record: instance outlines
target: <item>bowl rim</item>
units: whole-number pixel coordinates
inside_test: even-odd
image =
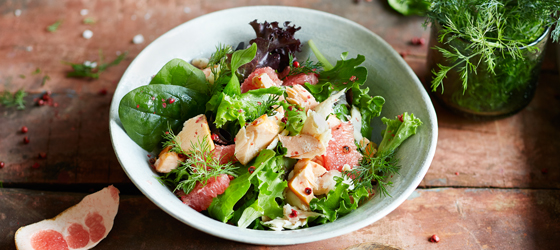
[[[208,234],[225,239],[249,244],[270,245],[288,245],[306,243],[328,239],[355,231],[365,227],[381,219],[401,205],[412,193],[421,182],[428,170],[434,157],[437,143],[438,134],[437,117],[429,96],[415,73],[399,54],[384,40],[376,34],[355,22],[339,16],[322,11],[298,7],[278,6],[268,5],[266,6],[249,6],[226,9],[213,12],[194,18],[171,29],[157,38],[142,50],[130,64],[117,85],[117,90],[121,87],[121,83],[131,74],[131,70],[139,58],[153,47],[160,41],[183,29],[184,26],[220,15],[225,15],[229,13],[242,12],[285,10],[322,16],[357,28],[378,40],[384,50],[388,50],[398,63],[412,79],[419,89],[422,99],[427,102],[427,112],[432,124],[431,139],[428,143],[429,147],[426,158],[413,180],[399,197],[373,215],[345,227],[337,227],[334,231],[318,232],[317,229],[336,222],[310,228],[282,231],[269,231],[242,229],[218,221],[198,213],[205,218],[201,220],[195,214],[191,221],[180,217],[155,198],[148,195],[148,191],[137,180],[133,179],[131,174],[119,156],[115,139],[115,129],[122,129],[121,123],[116,121],[115,115],[118,119],[118,107],[120,100],[113,96],[109,118],[109,127],[112,146],[119,163],[129,178],[142,193],[157,206],[176,219],[196,229]],[[222,227],[230,227],[240,234],[233,235]],[[299,237],[303,235],[311,235],[307,238]],[[214,226],[217,222],[222,226]],[[206,222],[201,224],[196,222]]]

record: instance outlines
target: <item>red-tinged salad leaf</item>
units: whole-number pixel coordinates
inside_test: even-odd
[[[205,74],[199,69],[181,59],[175,58],[166,63],[155,76],[151,80],[150,84],[165,84],[176,85],[186,87],[193,90],[198,91],[202,94],[208,94],[210,87],[206,80]]]
[[[391,119],[383,117],[381,120],[387,127],[383,132],[383,139],[378,148],[378,155],[383,155],[390,154],[398,148],[406,139],[415,134],[417,129],[422,123],[420,119],[414,117],[414,113],[409,115],[406,111],[403,114],[398,116],[395,119]]]
[[[206,95],[202,95],[198,92],[181,86],[160,84],[153,84],[139,87],[126,94],[121,100],[119,107],[119,116],[124,129],[134,142],[147,151],[152,151],[159,145],[165,132],[170,126],[174,132],[179,132],[182,127],[183,122],[188,119],[204,112],[204,106],[208,98]]]
[[[369,194],[365,188],[361,187],[354,190],[349,190],[350,185],[344,182],[342,177],[334,177],[336,182],[335,189],[329,192],[326,197],[311,199],[310,206],[311,210],[317,212],[321,213],[325,216],[320,216],[310,223],[315,224],[323,224],[334,221],[341,216],[345,215],[356,209],[361,202],[366,200],[369,196]]]
[[[270,67],[281,73],[291,62],[291,58],[295,58],[295,53],[301,51],[301,44],[300,40],[295,38],[294,33],[302,28],[301,27],[289,26],[290,22],[284,22],[283,27],[279,27],[278,22],[269,23],[265,21],[264,23],[259,23],[255,20],[249,23],[253,28],[257,37],[249,42],[252,44],[257,44],[258,49],[255,58],[249,63],[239,68],[238,73],[245,77],[247,76],[257,68]]]

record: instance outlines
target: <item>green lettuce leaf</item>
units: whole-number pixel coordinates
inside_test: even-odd
[[[208,210],[209,216],[218,220],[225,223],[233,216],[234,208],[235,204],[245,195],[251,186],[249,179],[250,173],[247,172],[231,181],[229,186],[222,194],[215,198],[213,200]]]
[[[405,140],[416,133],[417,129],[422,124],[421,119],[415,118],[413,114],[408,115],[405,111],[403,114],[398,116],[394,119],[390,119],[383,117],[382,122],[388,127],[382,131],[383,135],[383,139],[378,148],[378,155],[386,155],[390,154],[396,150]]]
[[[286,103],[282,103],[283,106],[285,111],[286,123],[282,123],[285,129],[289,131],[289,135],[292,136],[298,135],[302,129],[305,122],[307,118],[307,116],[304,110],[298,110],[296,106],[294,105],[289,105]]]
[[[232,74],[230,80],[226,86],[223,90],[224,94],[232,96],[239,95],[241,92],[239,79],[235,73],[239,67],[252,61],[256,54],[257,46],[254,42],[249,48],[242,50],[235,51],[232,55],[231,63],[230,66]]]
[[[354,85],[351,90],[353,94],[352,104],[358,108],[362,117],[361,134],[369,138],[372,132],[371,119],[380,115],[383,106],[385,102],[384,98],[380,96],[375,96],[373,97],[369,95],[369,88],[360,89],[357,85]]]
[[[366,81],[368,73],[366,68],[359,65],[365,61],[365,57],[362,55],[357,55],[357,57],[352,59],[346,59],[347,54],[346,52],[341,55],[342,60],[338,60],[334,68],[320,72],[319,77],[319,81],[315,86],[305,82],[305,87],[310,91],[318,102],[322,102],[331,95],[333,91],[340,91],[344,89],[349,88],[355,85],[361,85]]]
[[[182,86],[199,92],[208,96],[210,87],[206,80],[205,74],[199,69],[181,59],[175,58],[166,63],[154,77],[150,82],[150,85],[155,84],[165,84]]]
[[[343,178],[335,177],[336,184],[335,189],[330,191],[327,196],[319,199],[315,197],[310,203],[310,210],[321,213],[325,215],[314,220],[313,223],[318,224],[323,224],[334,221],[341,216],[345,215],[356,209],[361,202],[367,199],[369,195],[367,191],[363,186],[355,190],[349,190],[349,185],[343,182]]]
[[[280,87],[272,87],[263,89],[251,90],[242,94],[233,96],[222,94],[221,101],[217,109],[216,114],[215,123],[217,128],[221,128],[225,123],[232,121],[237,121],[241,127],[245,126],[247,120],[251,121],[264,114],[273,103],[270,103],[271,94],[279,96],[284,93],[284,89]],[[211,109],[215,107],[219,97],[214,97],[207,103],[207,109]]]
[[[278,198],[283,200],[283,193],[287,185],[287,181],[284,180],[285,166],[284,167],[285,162],[282,156],[276,156],[271,160],[266,162],[266,164],[261,164],[262,168],[257,172],[257,169],[253,174],[257,175],[259,193],[256,201],[244,211],[238,223],[239,227],[244,228],[248,227],[254,220],[264,215],[272,219],[283,216],[283,207],[275,200]]]

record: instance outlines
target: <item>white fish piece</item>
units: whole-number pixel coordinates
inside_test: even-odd
[[[280,132],[280,128],[274,119],[269,119],[267,115],[263,115],[245,127],[240,129],[235,138],[235,155],[239,162],[245,165],[256,156],[257,156],[259,152],[268,146]]]
[[[314,212],[306,211],[301,210],[286,203],[283,208],[284,213],[284,217],[280,218],[276,218],[262,223],[275,231],[281,231],[284,229],[296,229],[305,226],[307,223],[307,217],[314,217],[323,216],[322,214]]]
[[[215,146],[213,141],[211,138],[211,133],[206,116],[203,113],[188,120],[183,124],[183,128],[181,132],[177,136],[181,148],[187,155],[190,151],[194,150],[192,146],[195,145],[199,145],[204,139],[209,146],[209,151],[214,150]]]
[[[330,126],[324,117],[318,113],[310,109],[307,113],[307,118],[300,133],[303,134],[310,135],[319,140],[325,149],[325,152],[321,152],[319,155],[325,154],[328,144],[332,137],[331,130]],[[313,158],[313,156],[307,158]]]
[[[328,116],[332,113],[333,113],[333,105],[338,101],[341,96],[345,94],[346,90],[345,88],[344,90],[332,95],[322,102],[316,106],[313,110],[326,120]]]
[[[293,136],[288,136],[278,135],[279,139],[282,144],[287,150],[286,156],[292,158],[297,159],[312,158],[318,155],[322,155],[326,152],[326,148],[319,140],[314,137],[310,135],[300,133],[299,135]]]
[[[296,104],[304,108],[306,112],[311,109],[315,108],[319,103],[315,100],[314,96],[303,87],[304,86],[299,85],[295,85],[291,87],[286,87],[286,92],[288,97],[285,99],[288,103],[295,104]]]
[[[186,157],[182,156],[179,156],[179,154],[175,152],[171,151],[171,146],[168,146],[162,150],[158,156],[158,158],[154,164],[154,166],[157,172],[164,173],[168,173],[177,168],[180,164],[182,162],[186,160]]]
[[[356,142],[362,142],[363,137],[361,133],[362,121],[362,119],[361,114],[359,110],[356,106],[352,106],[351,113],[351,118],[350,120],[353,127],[353,132],[354,138]]]
[[[95,193],[86,196],[76,205],[67,209],[52,219],[48,219],[29,225],[19,228],[15,235],[15,242],[17,249],[21,250],[46,249],[69,249],[86,250],[94,247],[103,239],[107,236],[113,227],[114,219],[118,211],[119,201],[119,190],[111,185]]]

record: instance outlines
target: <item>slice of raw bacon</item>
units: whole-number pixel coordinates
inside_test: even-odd
[[[74,206],[69,208],[52,219],[48,219],[29,225],[19,228],[15,235],[15,242],[18,250],[41,250],[78,249],[82,250],[89,249],[97,245],[100,241],[106,237],[112,228],[114,219],[118,211],[119,199],[119,190],[113,186],[109,186],[95,193],[86,196],[81,202]]]

